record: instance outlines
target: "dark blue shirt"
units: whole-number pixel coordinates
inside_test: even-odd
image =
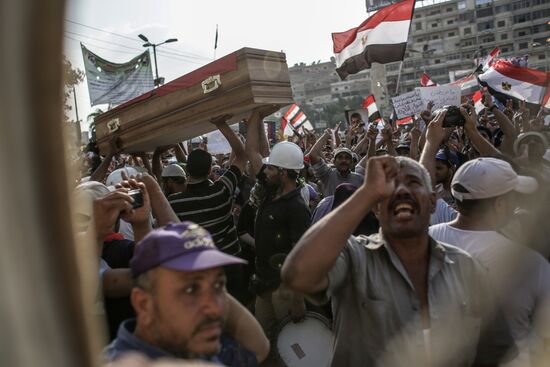
[[[116,339],[104,349],[103,356],[106,361],[114,361],[129,352],[139,352],[154,360],[164,357],[169,358],[175,358],[171,354],[144,341],[133,334],[136,324],[136,319],[130,319],[123,322],[119,327]],[[257,366],[255,355],[242,347],[228,335],[223,334],[220,340],[222,346],[219,355],[206,360],[210,362],[222,364],[228,366],[250,367]]]

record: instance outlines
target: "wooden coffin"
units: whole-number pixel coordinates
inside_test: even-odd
[[[238,122],[249,116],[252,109],[262,106],[270,106],[273,113],[281,107],[293,103],[289,74],[284,53],[248,48],[243,48],[179,78],[165,85],[125,103],[100,115],[95,118],[97,142],[101,152],[105,153],[111,139],[116,138],[117,146],[124,152],[152,151],[158,146],[173,144],[215,130],[215,126],[209,122],[211,118],[226,114],[232,115],[230,123]]]

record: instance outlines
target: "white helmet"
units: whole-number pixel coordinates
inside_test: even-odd
[[[271,165],[285,169],[295,170],[299,170],[304,168],[304,156],[302,151],[299,146],[291,142],[284,141],[286,142],[281,142],[274,145],[272,150],[268,158],[263,158],[263,163],[266,164]]]
[[[128,177],[137,175],[139,172],[136,168],[129,166],[121,168],[120,168],[113,171],[109,174],[106,180],[106,185],[109,186],[113,186],[123,181],[121,172],[124,171]]]

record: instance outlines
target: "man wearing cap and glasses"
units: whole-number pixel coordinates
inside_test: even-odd
[[[353,164],[353,154],[350,149],[343,147],[335,149],[334,154],[334,167],[329,167],[326,162],[322,159],[321,152],[322,148],[333,133],[328,128],[323,135],[319,139],[312,148],[309,155],[315,175],[322,185],[322,190],[325,197],[333,195],[337,186],[343,183],[349,183],[357,187],[361,186],[364,178],[360,175],[351,171]]]
[[[138,319],[125,321],[120,327],[116,339],[103,351],[107,360],[115,360],[128,352],[139,352],[151,359],[163,358],[206,359],[217,362],[221,344],[220,340],[225,327],[231,327],[230,323],[235,321],[231,314],[237,311],[241,317],[244,308],[226,293],[223,266],[243,264],[244,260],[224,253],[217,249],[209,233],[192,221],[169,225],[151,232],[138,244],[130,266],[135,285],[131,293],[131,301]],[[251,315],[247,315],[238,319],[247,329],[244,333],[250,333],[246,339],[251,343],[248,347],[253,350],[260,350],[258,357],[262,360],[267,354],[265,337]],[[233,331],[243,326],[233,324]],[[227,319],[224,326],[224,318],[228,312]]]
[[[458,247],[466,251],[479,260],[488,270],[493,287],[499,296],[512,333],[520,352],[513,365],[530,365],[530,349],[533,349],[538,338],[550,343],[550,324],[544,326],[540,323],[550,322],[550,266],[541,255],[525,246],[517,244],[500,233],[515,212],[518,195],[537,193],[537,181],[531,177],[517,175],[510,164],[502,160],[487,157],[471,160],[458,169],[451,183],[452,194],[456,201],[458,216],[454,221],[430,227],[430,235],[435,239]]]

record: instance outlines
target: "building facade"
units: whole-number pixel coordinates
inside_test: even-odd
[[[341,81],[335,71],[335,60],[308,65],[301,63],[289,68],[291,82],[296,103],[300,105],[307,104],[318,111],[341,98],[359,96],[364,97],[369,94],[382,94],[376,98],[380,109],[388,111],[391,97],[412,90],[420,85],[421,76],[424,71],[438,84],[444,84],[467,75],[473,71],[477,62],[498,46],[501,50],[501,57],[508,57],[529,55],[529,67],[550,71],[550,0],[450,0],[433,3],[427,2],[417,2],[412,21],[407,49],[403,63],[399,62],[384,65],[382,75],[368,70],[347,77],[346,81]],[[376,93],[377,86],[381,90]]]
[[[440,84],[449,83],[456,72],[457,78],[474,69],[476,65],[475,61],[485,56],[497,46],[501,49],[501,57],[508,57],[529,55],[529,67],[548,71],[549,64],[550,12],[550,0],[451,0],[430,5],[415,8],[407,50],[401,70],[399,93],[412,90],[418,86],[423,71],[427,72],[431,79]],[[400,62],[385,65],[388,90],[396,91]]]

